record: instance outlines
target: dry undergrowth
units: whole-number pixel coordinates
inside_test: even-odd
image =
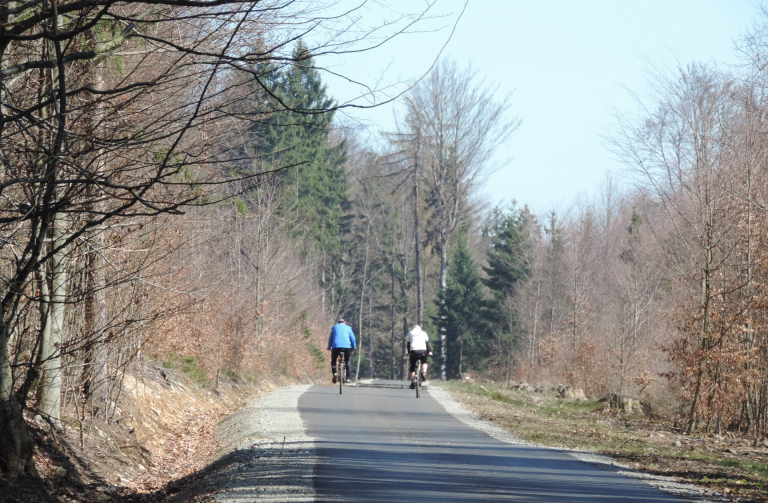
[[[663,417],[647,417],[639,413],[627,415],[608,408],[595,401],[578,402],[558,399],[552,391],[539,394],[502,388],[492,383],[475,384],[450,382],[445,387],[457,401],[483,419],[494,422],[519,438],[547,446],[585,450],[608,455],[633,468],[656,474],[670,476],[710,488],[731,496],[734,500],[763,502],[768,501],[768,446],[762,445],[755,447],[751,441],[732,435],[687,435]]]
[[[28,418],[37,446],[34,459],[39,476],[17,479],[0,474],[0,502],[54,501],[59,502],[160,501],[181,489],[180,484],[208,463],[218,447],[214,441],[216,427],[221,418],[240,407],[246,397],[272,390],[276,386],[263,382],[255,384],[235,379],[221,379],[215,391],[211,385],[203,386],[179,372],[157,366],[151,366],[126,377],[116,413],[110,415],[107,421],[97,413],[85,423],[82,432],[75,415],[64,417],[64,431],[58,434]]]

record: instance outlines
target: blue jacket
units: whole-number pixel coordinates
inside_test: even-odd
[[[338,323],[332,327],[330,335],[327,349],[338,348],[347,348],[356,349],[356,342],[354,334],[351,327],[343,323]]]

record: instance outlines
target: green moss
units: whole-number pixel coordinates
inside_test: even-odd
[[[230,369],[221,369],[220,372],[221,375],[228,378],[233,380],[241,378],[237,372]]]

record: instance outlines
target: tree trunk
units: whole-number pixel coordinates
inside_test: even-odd
[[[421,259],[421,255],[420,250],[421,246],[420,237],[419,200],[419,193],[418,178],[415,176],[414,195],[414,213],[415,235],[415,250],[416,272],[417,300],[417,323],[421,326],[423,326],[423,291],[422,282]]]
[[[369,312],[368,323],[368,342],[367,375],[368,379],[373,378],[373,360],[372,356],[373,352],[372,343],[372,333],[373,335],[371,318],[372,312],[371,299],[368,295]]]
[[[365,290],[367,278],[368,255],[369,249],[370,221],[369,219],[366,236],[362,282],[361,283],[361,289],[360,304],[358,318],[358,331],[360,339],[358,346],[358,352],[355,381],[357,381],[359,377],[362,350],[363,346],[363,339],[362,335],[364,302],[365,296]],[[370,353],[367,357],[370,358]]]
[[[390,353],[391,358],[390,379],[395,379],[396,369],[396,318],[395,305],[396,301],[395,294],[395,278],[394,259],[391,268],[391,303],[390,307],[391,327]]]
[[[440,302],[442,306],[445,301],[445,291],[447,287],[447,243],[445,240],[441,245],[441,257],[439,281],[440,281]],[[444,324],[445,324],[445,319],[441,320],[439,337],[440,347],[440,379],[445,382],[447,378],[446,367],[447,357],[446,336]]]
[[[408,328],[409,324],[407,315],[404,315],[402,320],[403,322],[402,327],[403,333],[402,344],[403,350],[403,354],[407,354],[407,337],[409,329]],[[403,358],[402,371],[402,375],[404,380],[408,374],[408,360]]]
[[[83,335],[89,339],[83,344],[85,348],[84,363],[80,380],[82,393],[86,402],[90,398],[99,384],[106,381],[106,345],[101,340],[103,331],[107,325],[106,288],[106,278],[102,266],[102,259],[101,254],[105,247],[105,231],[100,231],[90,238],[90,248],[85,256],[85,271],[84,326]],[[93,67],[93,80],[97,89],[101,90],[105,89],[103,68],[100,64]],[[96,107],[92,122],[92,128],[97,128],[102,121],[105,113],[103,103]],[[94,203],[88,203],[87,208],[97,214],[105,209],[104,202],[98,200]],[[104,174],[106,168],[101,154],[97,157],[96,173],[100,176]],[[93,187],[85,188],[91,196],[95,196]],[[104,407],[104,413],[107,414],[108,407]],[[100,149],[100,154],[104,153],[104,149]]]
[[[66,250],[62,249],[55,253],[52,259],[52,282],[51,291],[47,293],[47,281],[43,279],[43,296],[49,304],[47,311],[48,318],[43,333],[43,339],[41,343],[41,363],[40,398],[39,411],[50,423],[56,429],[61,430],[60,410],[61,406],[62,366],[60,350],[64,335],[64,317],[66,301],[66,288],[68,280],[66,258]],[[64,233],[63,215],[59,214],[54,217],[54,225],[53,248],[59,244]]]
[[[6,314],[0,304],[0,467],[15,475],[19,475],[32,472],[34,468],[32,457],[34,446],[23,418],[21,408],[12,391],[13,385],[13,376],[10,363],[10,356],[8,351],[9,333],[4,319]]]
[[[709,348],[710,330],[711,302],[711,268],[712,260],[711,239],[711,227],[708,227],[707,237],[709,238],[706,248],[706,263],[704,269],[704,276],[702,280],[702,287],[704,298],[702,329],[700,345],[701,352],[699,359],[694,392],[691,403],[689,423],[686,429],[689,435],[697,428],[698,416],[697,410],[701,394],[701,388],[704,371],[704,361],[707,356]]]
[[[104,345],[98,342],[101,338],[101,331],[106,326],[105,313],[104,285],[105,281],[101,276],[99,255],[97,251],[91,250],[85,255],[86,265],[85,278],[84,317],[83,337],[88,339],[84,345],[86,349],[83,358],[83,366],[80,381],[80,389],[86,401],[90,398],[101,379],[104,356]],[[92,244],[101,248],[102,239],[98,239]]]
[[[327,284],[326,286],[325,270],[326,264],[325,266],[325,261],[326,255],[324,251],[323,256],[321,275],[321,311],[324,315],[326,312],[325,306],[326,302],[325,299]]]

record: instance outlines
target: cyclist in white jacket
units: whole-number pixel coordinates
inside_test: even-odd
[[[428,366],[428,356],[432,355],[428,334],[418,325],[415,325],[413,329],[409,332],[407,344],[407,348],[410,362],[409,365],[409,378],[411,381],[411,389],[415,388],[415,384],[414,380],[415,374],[416,361],[420,359],[422,363],[422,372],[424,376],[424,382],[428,378],[426,377]]]

